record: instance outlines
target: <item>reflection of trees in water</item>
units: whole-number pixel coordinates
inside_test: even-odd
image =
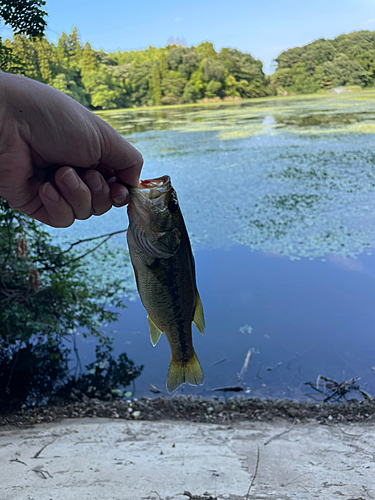
[[[123,353],[119,355],[117,361],[112,355],[112,342],[107,340],[97,346],[96,351],[96,360],[88,365],[83,373],[73,375],[69,367],[69,361],[70,349],[61,346],[60,338],[56,338],[47,340],[40,339],[36,341],[6,343],[0,338],[0,410],[4,411],[16,408],[21,404],[25,404],[30,407],[47,401],[51,402],[72,397],[76,400],[87,397],[104,398],[114,398],[122,396],[125,388],[131,384],[141,373],[144,365],[138,366]]]
[[[283,116],[282,114],[275,114],[274,118],[277,124],[281,124],[286,126],[309,127],[326,127],[349,124],[367,119],[366,113],[346,113],[342,112],[337,114],[330,112],[323,113],[318,111],[310,114],[299,114],[299,113],[287,116]]]
[[[73,383],[67,368],[69,350],[62,347],[64,339],[74,343],[76,333],[80,330],[84,336],[91,335],[103,342],[108,340],[104,334],[103,325],[117,320],[119,313],[112,310],[123,306],[123,297],[127,290],[126,281],[114,274],[108,277],[98,276],[97,268],[103,268],[106,261],[116,257],[123,262],[126,256],[118,254],[105,244],[113,234],[81,239],[63,248],[54,242],[51,237],[38,223],[24,215],[11,209],[5,201],[0,202],[0,401],[8,403],[14,400],[21,402],[29,398],[40,398],[55,389],[57,384],[67,380]],[[99,361],[113,368],[110,375],[104,377],[109,389],[131,381],[123,370],[126,364],[135,377],[139,375],[141,368],[137,367],[122,354],[116,363],[110,354],[111,348],[107,346],[104,357],[100,350],[97,354]],[[96,271],[88,258],[95,254]],[[124,372],[115,381],[113,377],[115,370]]]

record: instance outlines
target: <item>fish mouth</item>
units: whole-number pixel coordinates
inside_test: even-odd
[[[147,180],[140,180],[138,188],[134,188],[138,191],[138,193],[147,198],[151,200],[159,198],[167,193],[171,188],[171,181],[169,175],[165,175],[158,178],[151,179]]]
[[[128,211],[129,215],[137,213],[140,222],[142,226],[149,224],[150,215],[153,210],[157,209],[162,210],[164,207],[164,201],[165,197],[172,188],[170,177],[167,175],[157,178],[146,180],[141,180],[138,187],[132,187],[129,189],[130,195],[130,202],[128,206]]]

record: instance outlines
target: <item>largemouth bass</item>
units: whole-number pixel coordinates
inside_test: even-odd
[[[200,385],[204,382],[203,372],[193,347],[191,325],[192,321],[203,336],[205,324],[202,304],[197,290],[195,274],[195,265],[188,235],[180,209],[176,193],[171,184],[169,175],[154,179],[141,181],[138,188],[129,187],[130,199],[128,206],[129,225],[127,235],[129,251],[135,274],[138,291],[142,302],[147,312],[150,334],[152,345],[156,345],[162,333],[166,335],[171,351],[171,356],[167,379],[167,389],[170,393],[183,384]]]

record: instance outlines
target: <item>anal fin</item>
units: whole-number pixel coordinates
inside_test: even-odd
[[[150,317],[151,316],[147,316],[149,325],[149,329],[151,342],[154,347],[155,347],[160,338],[162,334],[162,333],[160,330],[154,323]]]
[[[194,315],[193,322],[196,327],[201,334],[204,335],[205,327],[205,322],[204,317],[203,308],[198,291],[197,290],[197,294],[196,305]]]

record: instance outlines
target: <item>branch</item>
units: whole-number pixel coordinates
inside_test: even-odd
[[[77,261],[82,258],[88,255],[96,250],[102,245],[108,241],[111,237],[118,234],[124,233],[128,230],[126,228],[125,230],[121,230],[90,238],[82,239],[70,244],[69,248],[61,252],[55,256],[55,258],[59,257],[64,254],[69,252],[75,246],[79,244],[99,239],[106,238],[98,244],[93,248],[82,254],[66,262],[61,265],[65,266]],[[47,270],[51,270],[55,269],[61,266],[54,265],[56,266],[45,265],[42,269],[42,271]]]
[[[69,248],[63,251],[59,254],[58,253],[59,256],[69,252],[73,247],[79,244],[95,240],[102,238],[109,238],[117,234],[119,234],[123,233],[127,231],[127,229],[123,230],[121,230],[110,233],[109,233],[94,237],[83,239],[70,244]]]

